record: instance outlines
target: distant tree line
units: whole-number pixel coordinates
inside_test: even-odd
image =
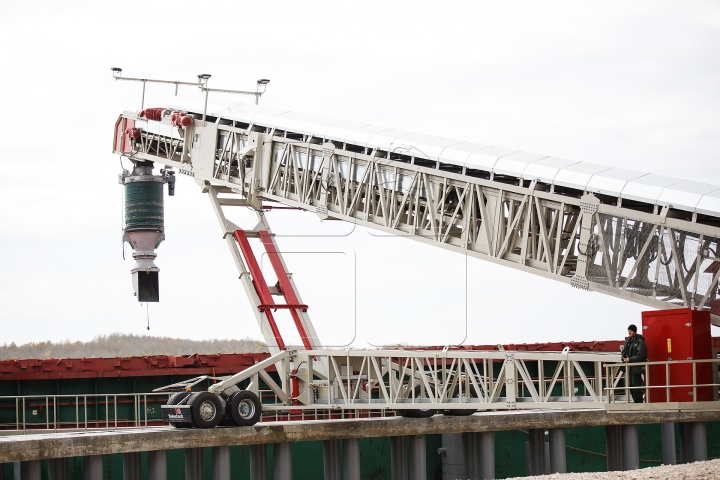
[[[75,341],[51,342],[32,342],[20,345],[13,343],[0,345],[0,359],[22,359],[102,357],[118,357],[160,355],[189,355],[197,353],[201,354],[266,352],[267,348],[264,343],[250,338],[240,339],[206,340],[208,341],[161,337],[132,335],[115,333],[105,336],[99,336],[88,342]]]

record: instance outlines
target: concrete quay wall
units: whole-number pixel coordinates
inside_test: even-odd
[[[396,417],[323,421],[287,422],[271,422],[248,427],[217,428],[205,430],[195,429],[180,430],[167,427],[113,431],[65,432],[41,434],[0,436],[0,463],[58,458],[191,448],[333,440],[372,437],[397,437],[418,435],[541,429],[551,429],[576,427],[651,424],[673,422],[707,422],[720,420],[720,411],[679,411],[669,412],[653,411],[607,412],[603,410],[575,410],[571,411],[528,411],[480,413],[466,417],[452,417],[439,415],[426,419],[416,419]]]

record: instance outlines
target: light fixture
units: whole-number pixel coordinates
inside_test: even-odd
[[[260,93],[264,93],[267,85],[270,81],[269,79],[260,79],[258,80],[257,81],[257,89],[256,91]],[[262,85],[262,92],[260,92],[260,88]]]
[[[208,80],[211,76],[211,74],[201,74],[197,76],[199,84],[206,85],[208,81]]]
[[[112,67],[114,68],[111,68],[114,77],[120,77],[122,74],[122,68],[116,67]]]

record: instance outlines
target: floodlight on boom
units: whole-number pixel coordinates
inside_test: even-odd
[[[265,93],[266,88],[267,84],[271,81],[268,79],[259,79],[258,81],[257,79],[256,90],[257,94],[255,100],[256,98],[256,105],[258,104],[259,96],[260,96]],[[262,91],[260,91],[261,86],[262,87]]]

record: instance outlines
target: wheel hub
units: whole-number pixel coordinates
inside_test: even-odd
[[[201,418],[206,421],[210,421],[214,418],[216,413],[216,409],[214,403],[210,401],[206,401],[201,404],[199,409],[199,413]]]
[[[249,418],[253,416],[255,412],[255,407],[254,403],[248,400],[242,400],[238,406],[238,412],[242,418]]]

